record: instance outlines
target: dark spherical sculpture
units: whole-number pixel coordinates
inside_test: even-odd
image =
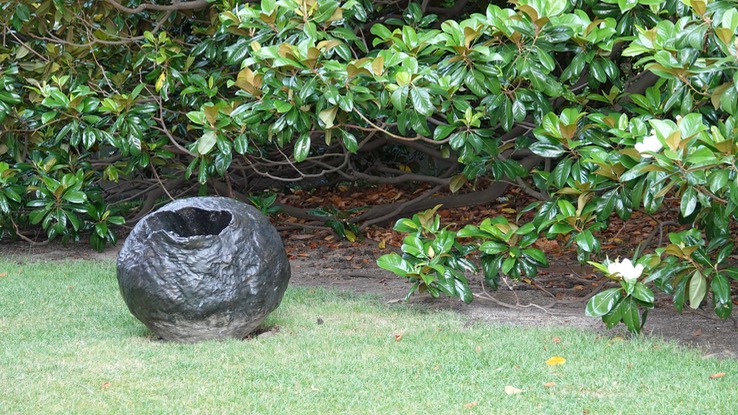
[[[279,306],[290,277],[290,266],[281,240],[276,230],[264,215],[251,206],[232,199],[217,197],[197,197],[175,201],[144,217],[135,227],[124,243],[117,262],[117,273],[121,294],[132,314],[163,339],[182,342],[192,342],[209,339],[243,338],[255,329],[269,313]]]

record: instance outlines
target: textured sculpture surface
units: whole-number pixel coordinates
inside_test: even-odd
[[[199,197],[174,201],[142,219],[127,238],[118,257],[117,270],[120,291],[131,313],[163,339],[182,342],[191,342],[208,339],[243,338],[256,328],[268,314],[279,306],[290,277],[290,266],[279,234],[263,214],[251,206],[232,199],[217,197]]]

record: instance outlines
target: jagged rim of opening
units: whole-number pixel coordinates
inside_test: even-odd
[[[161,232],[175,238],[190,238],[216,236],[221,234],[225,230],[233,223],[234,217],[233,213],[226,209],[211,209],[194,206],[186,206],[173,210],[161,210],[152,214],[147,221],[147,226],[152,234]]]

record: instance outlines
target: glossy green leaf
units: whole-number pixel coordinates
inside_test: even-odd
[[[729,281],[722,273],[718,272],[713,277],[711,283],[711,288],[713,303],[713,309],[718,316],[724,319],[728,318],[731,314],[733,305],[731,295],[731,289]]]
[[[440,125],[435,128],[433,132],[433,140],[439,141],[447,138],[451,133],[455,131],[457,127],[451,125],[447,125],[443,124],[445,125]]]
[[[69,190],[64,193],[62,197],[65,200],[75,204],[80,204],[84,203],[87,199],[86,193],[79,191]]]
[[[308,156],[310,151],[311,141],[310,135],[306,133],[301,135],[298,139],[295,144],[294,151],[294,157],[297,162],[301,162],[305,160]]]
[[[429,116],[433,113],[435,109],[432,102],[430,95],[427,89],[423,88],[414,87],[410,89],[410,96],[413,106],[418,113],[425,116]]]
[[[502,242],[492,241],[486,241],[480,245],[480,250],[486,254],[493,255],[508,251],[510,247],[506,244]]]
[[[500,269],[501,270],[503,274],[510,275],[516,263],[516,259],[513,257],[506,257],[503,261],[501,266]]]
[[[572,226],[567,224],[559,223],[555,223],[549,228],[548,232],[552,234],[566,234],[570,233],[576,229]]]
[[[573,162],[573,160],[566,158],[568,159],[561,160],[556,166],[551,173],[549,179],[554,187],[561,188],[565,186],[570,175]]]
[[[460,299],[467,304],[471,303],[473,299],[473,293],[470,288],[468,284],[464,281],[457,279],[454,280],[456,291]]]
[[[689,285],[689,304],[692,309],[697,309],[705,297],[707,292],[707,281],[704,275],[699,271],[695,271],[690,280]]]
[[[714,193],[718,193],[727,186],[729,179],[730,171],[723,169],[719,170],[715,170],[710,173],[707,180],[708,182],[709,190]]]
[[[455,237],[456,233],[445,229],[439,232],[435,239],[433,243],[433,247],[437,255],[441,254],[445,254],[449,252],[456,241]]]
[[[536,142],[530,145],[530,150],[541,157],[554,158],[560,157],[566,150],[562,146],[554,144],[541,142]]]
[[[680,212],[683,217],[687,217],[691,215],[695,210],[697,206],[698,201],[697,196],[697,191],[691,187],[687,187],[683,194],[681,198],[680,208]]]
[[[593,296],[588,302],[585,309],[585,315],[592,317],[600,317],[610,312],[621,299],[621,290],[618,288],[609,288]]]
[[[549,264],[545,255],[541,250],[533,248],[523,249],[523,254],[529,257],[535,264],[535,265],[543,267],[547,267]]]
[[[407,101],[408,93],[408,86],[401,86],[391,93],[391,102],[396,109],[400,110],[404,110]]]
[[[629,297],[624,299],[620,305],[620,311],[622,318],[622,320],[630,332],[635,333],[640,333],[642,325],[641,318],[640,318],[638,305],[636,301]]]
[[[414,235],[408,235],[403,239],[403,243],[401,248],[403,252],[418,258],[426,258],[426,251],[423,243],[418,236]]]
[[[233,148],[237,153],[242,155],[247,153],[246,152],[248,151],[249,143],[248,139],[245,134],[240,134],[234,139],[233,144]]]
[[[622,321],[622,317],[621,308],[618,303],[609,313],[602,316],[602,320],[605,324],[608,329],[611,329],[617,325]]]
[[[356,154],[358,150],[358,143],[356,137],[352,134],[344,130],[342,134],[342,139],[344,147],[350,152]]]
[[[389,271],[399,276],[405,277],[412,272],[412,268],[403,260],[401,256],[394,252],[389,254],[383,255],[377,259],[377,265],[381,268]]]
[[[418,231],[420,229],[420,225],[409,219],[405,218],[400,218],[394,225],[393,229],[398,232],[409,233]]]
[[[524,103],[519,100],[515,100],[512,105],[511,109],[514,121],[518,122],[522,121],[526,118],[527,112]]]
[[[502,259],[502,255],[482,255],[481,257],[482,269],[486,284],[492,289],[495,290],[499,287],[499,269],[501,265]]]
[[[653,303],[655,299],[653,292],[644,284],[640,282],[635,282],[633,291],[631,295],[636,298],[646,303]]]

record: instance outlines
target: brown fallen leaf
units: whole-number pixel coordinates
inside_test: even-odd
[[[398,342],[402,339],[403,335],[402,333],[398,333],[394,335],[396,343],[397,342]]]
[[[472,401],[474,402],[467,403],[462,406],[466,409],[470,409],[478,405],[478,401]]]
[[[557,337],[553,337],[552,340],[552,342],[557,344],[561,342],[561,338]]]
[[[540,239],[534,243],[534,245],[545,252],[555,251],[559,249],[559,245],[557,241],[554,240]]]
[[[554,382],[547,382],[543,384],[544,387],[549,388],[556,386],[556,383]]]
[[[112,383],[108,381],[109,382],[105,382],[99,387],[102,389],[106,389],[110,387],[111,385],[112,387]]]
[[[709,379],[716,379],[724,377],[727,374],[723,372],[719,372],[709,376]]]
[[[505,385],[504,391],[506,394],[511,395],[519,394],[523,392],[524,391],[513,386],[507,385],[506,387]]]
[[[316,235],[314,234],[296,234],[290,236],[290,239],[297,240],[303,240],[312,239],[316,237]]]
[[[547,365],[552,366],[563,365],[566,361],[566,359],[560,356],[554,356],[547,360],[546,363]]]
[[[8,274],[8,272],[4,272],[0,273],[0,278],[6,277]]]

